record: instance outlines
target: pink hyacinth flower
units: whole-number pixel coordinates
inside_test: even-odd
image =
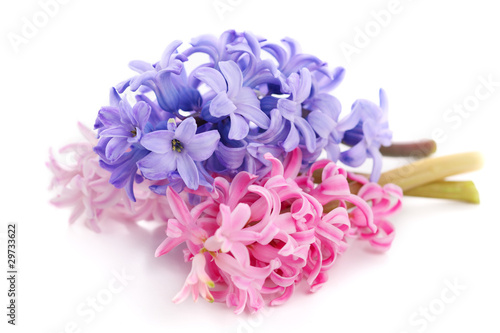
[[[392,184],[388,184],[381,186],[376,183],[370,182],[365,178],[359,175],[349,174],[349,178],[363,184],[357,195],[362,199],[370,204],[374,217],[374,223],[378,229],[374,232],[367,228],[367,223],[365,218],[357,208],[352,211],[350,215],[354,227],[351,231],[352,234],[358,235],[363,239],[368,240],[373,247],[384,251],[389,249],[395,237],[395,230],[393,225],[387,218],[400,210],[402,204],[403,192],[399,186]]]
[[[58,207],[68,207],[73,210],[68,222],[73,223],[81,218],[87,226],[96,232],[100,231],[99,222],[109,220],[113,220],[125,222],[135,222],[143,220],[167,221],[172,215],[167,198],[152,193],[148,187],[154,184],[148,180],[136,185],[135,191],[137,199],[135,203],[131,202],[123,189],[118,189],[109,183],[110,173],[99,166],[99,156],[92,150],[97,143],[94,132],[79,123],[78,128],[87,141],[68,145],[58,151],[63,155],[71,157],[72,163],[59,163],[51,152],[47,166],[54,175],[50,187],[58,192],[57,196],[50,202]]]
[[[225,302],[228,306],[235,307],[235,313],[241,313],[246,308],[254,312],[263,307],[267,298],[271,305],[283,304],[294,292],[296,284],[303,280],[307,282],[311,291],[316,291],[327,281],[329,272],[337,257],[347,249],[346,237],[351,234],[350,215],[346,208],[348,203],[358,210],[366,223],[367,231],[376,232],[377,228],[373,221],[373,211],[363,199],[350,193],[346,172],[328,160],[313,164],[310,172],[299,176],[302,159],[300,148],[288,154],[283,163],[270,154],[263,155],[270,163],[270,171],[266,176],[259,178],[246,172],[240,172],[231,181],[221,177],[215,177],[212,193],[202,189],[188,191],[202,197],[201,203],[189,209],[183,198],[168,187],[167,195],[174,217],[168,221],[167,237],[157,249],[156,256],[165,254],[178,245],[185,244],[185,261],[200,256],[212,259],[196,266],[196,274],[212,281],[217,288],[210,293],[216,302]],[[195,267],[175,301],[184,300],[191,290],[196,300],[199,294],[208,296],[206,286],[194,278]],[[323,180],[321,184],[313,184],[312,171],[323,167]],[[338,207],[327,213],[323,212],[323,204],[338,200]]]
[[[205,270],[206,262],[206,258],[204,253],[200,253],[195,255],[192,259],[192,267],[191,271],[186,279],[185,283],[183,287],[179,293],[173,298],[173,303],[178,303],[184,301],[191,293],[195,302],[200,294],[205,300],[211,302],[215,301],[208,288],[213,288],[215,285],[208,275]]]

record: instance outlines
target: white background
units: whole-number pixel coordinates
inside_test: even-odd
[[[498,83],[473,111],[450,122],[447,110],[472,98],[483,77],[500,83],[500,21],[493,0],[458,1],[400,0],[399,10],[378,32],[373,13],[389,8],[390,1],[320,1],[220,0],[232,7],[220,16],[212,1],[123,1],[69,0],[25,43],[14,47],[7,36],[21,35],[25,17],[29,22],[43,10],[37,0],[2,1],[0,7],[1,41],[0,84],[1,97],[1,232],[5,232],[4,222],[18,222],[19,264],[18,327],[6,325],[7,286],[1,272],[0,306],[1,332],[8,326],[8,332],[62,332],[75,321],[81,332],[334,332],[418,332],[421,327],[409,322],[420,307],[438,306],[448,281],[467,287],[420,331],[431,332],[498,332],[500,304],[499,244],[500,220],[497,215],[498,153],[500,90]],[[403,210],[392,219],[398,232],[390,252],[378,255],[367,250],[366,245],[356,241],[331,271],[329,282],[315,295],[300,287],[287,304],[256,315],[236,315],[224,305],[190,301],[175,306],[170,300],[181,287],[189,270],[179,250],[157,259],[152,254],[164,236],[162,229],[151,233],[142,229],[105,226],[102,234],[95,234],[80,224],[68,226],[69,211],[56,209],[47,203],[53,194],[47,190],[51,176],[45,166],[50,147],[58,148],[78,138],[77,120],[91,126],[100,106],[107,103],[108,89],[133,73],[127,67],[129,60],[157,61],[166,45],[176,39],[186,40],[204,33],[218,34],[227,29],[248,30],[276,42],[287,35],[301,42],[303,51],[317,55],[332,66],[343,66],[347,69],[345,80],[335,92],[346,111],[357,97],[377,100],[380,86],[387,90],[390,103],[390,122],[396,141],[431,138],[436,129],[445,133],[436,155],[478,150],[484,153],[486,164],[484,170],[457,177],[474,180],[481,194],[481,205],[405,197]],[[115,272],[123,269],[134,279],[89,322],[77,314],[77,308],[106,289]],[[340,48],[347,43],[353,45],[358,31],[369,27],[372,38],[348,60]],[[3,239],[0,258],[5,272],[5,243]],[[403,159],[387,161],[386,167],[407,163]]]

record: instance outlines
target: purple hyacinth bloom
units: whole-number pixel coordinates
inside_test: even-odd
[[[130,68],[139,73],[139,75],[133,77],[119,84],[117,87],[118,92],[122,93],[126,88],[130,87],[131,91],[136,91],[142,87],[152,90],[156,95],[159,106],[164,110],[171,113],[176,113],[179,108],[188,111],[199,108],[201,103],[201,97],[198,91],[189,85],[187,75],[182,62],[188,61],[185,55],[177,53],[177,48],[183,43],[180,41],[173,41],[165,50],[159,62],[154,64],[150,64],[143,61],[133,61],[129,64]]]
[[[300,142],[299,130],[303,138],[308,151],[310,152],[314,152],[316,148],[316,137],[313,129],[309,123],[303,118],[302,111],[302,103],[309,97],[311,90],[311,72],[306,68],[302,68],[300,71],[300,75],[296,73],[291,74],[286,81],[285,91],[290,94],[290,99],[278,99],[277,107],[283,118],[289,121],[290,123],[288,135],[282,145],[285,151],[289,152],[296,148]]]
[[[327,153],[327,158],[335,162],[338,161],[340,154],[340,149],[339,145],[342,140],[343,133],[339,132],[337,128],[338,118],[341,112],[341,105],[338,99],[331,95],[324,93],[319,93],[307,106],[308,109],[313,111],[306,117],[309,123],[318,135],[324,142],[320,145]]]
[[[138,102],[132,107],[125,98],[118,103],[118,107],[109,106],[101,108],[98,115],[96,126],[100,139],[100,144],[105,143],[105,157],[108,162],[113,162],[120,158],[130,147],[141,139],[145,127],[148,121],[151,111],[150,106],[144,102]],[[110,140],[101,140],[106,138]]]
[[[196,190],[200,183],[200,177],[195,161],[205,161],[212,155],[216,148],[220,138],[219,133],[215,130],[207,131],[202,133],[196,134],[197,128],[196,122],[194,118],[190,117],[182,121],[177,127],[174,119],[169,120],[168,129],[155,131],[144,135],[140,143],[151,152],[150,154],[138,162],[137,164],[143,175],[147,178],[153,180],[158,180],[167,179],[173,171],[177,171],[188,188]]]
[[[128,196],[134,203],[136,200],[133,189],[134,182],[141,183],[144,179],[137,173],[138,169],[136,163],[149,154],[149,151],[135,144],[130,151],[122,155],[122,156],[112,163],[106,163],[103,159],[103,151],[96,147],[95,152],[102,158],[99,162],[101,167],[111,172],[109,183],[110,183],[117,188],[125,188],[125,189]]]
[[[247,121],[251,121],[261,128],[266,130],[269,126],[270,120],[264,112],[260,108],[260,103],[254,91],[248,87],[243,87],[243,76],[241,70],[234,61],[224,61],[218,63],[221,73],[213,68],[205,67],[199,68],[194,74],[198,79],[206,84],[213,90],[216,95],[211,101],[209,108],[210,115],[216,118],[230,118],[230,128],[228,137],[232,140],[242,140],[247,136],[250,128]]]
[[[351,114],[338,123],[337,130],[344,132],[343,142],[353,147],[346,151],[340,153],[340,160],[347,165],[354,167],[360,166],[370,156],[373,160],[373,166],[370,180],[375,183],[380,176],[382,167],[382,156],[379,150],[381,145],[387,146],[391,145],[392,133],[389,129],[388,120],[388,105],[386,93],[382,88],[379,93],[380,102],[380,106],[370,101],[361,99],[356,101],[353,105]]]

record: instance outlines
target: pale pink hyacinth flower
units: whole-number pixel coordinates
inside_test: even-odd
[[[204,253],[199,253],[192,257],[192,269],[187,278],[185,284],[179,293],[174,297],[173,302],[178,303],[184,301],[191,293],[195,302],[197,300],[199,294],[205,299],[210,302],[215,301],[209,290],[209,286],[212,289],[215,285],[208,275],[205,270],[206,262],[206,258]]]
[[[327,271],[333,266],[336,259],[347,247],[346,237],[350,231],[350,217],[346,208],[348,202],[359,209],[371,231],[375,232],[377,228],[373,221],[373,214],[368,204],[360,198],[350,193],[345,171],[336,167],[333,162],[320,162],[311,169],[324,168],[323,184],[313,184],[311,173],[298,177],[302,159],[300,148],[288,155],[283,163],[269,154],[264,155],[271,165],[271,170],[268,175],[260,179],[246,172],[239,172],[231,182],[221,177],[215,178],[212,193],[203,188],[192,192],[203,197],[202,202],[189,210],[183,199],[169,187],[166,194],[175,218],[168,220],[167,237],[155,252],[157,256],[165,254],[178,245],[186,244],[185,257],[189,260],[201,254],[210,259],[205,264],[205,272],[216,287],[211,293],[215,302],[224,302],[231,307],[235,307],[235,313],[241,313],[246,308],[255,312],[268,303],[274,306],[283,303],[292,295],[296,284],[305,279],[312,291],[317,291],[328,279]],[[185,299],[187,287],[194,292],[198,291],[205,298],[208,294],[204,285],[197,284],[191,274],[176,301]],[[339,206],[327,214],[323,213],[323,204],[337,199]],[[199,275],[200,263],[192,261],[193,271]]]
[[[110,173],[99,166],[99,158],[92,148],[98,143],[94,133],[79,122],[78,126],[81,133],[87,141],[69,144],[58,151],[65,156],[71,156],[71,163],[59,163],[51,152],[47,166],[53,174],[53,178],[50,187],[59,193],[50,202],[58,207],[68,207],[73,209],[69,219],[70,224],[81,218],[87,226],[96,232],[100,231],[99,223],[110,219],[128,222],[134,222],[144,220],[166,221],[172,216],[167,198],[152,193],[148,187],[153,184],[148,181],[136,185],[136,192],[137,202],[131,203],[124,190],[115,188],[109,181]]]
[[[384,251],[388,250],[391,246],[395,236],[395,229],[393,225],[387,218],[401,209],[402,204],[403,192],[401,188],[394,184],[387,184],[381,187],[378,183],[369,182],[365,177],[351,173],[348,174],[349,179],[353,180],[363,185],[358,192],[358,196],[367,202],[370,206],[374,216],[374,223],[377,227],[377,231],[374,232],[367,227],[367,222],[364,216],[357,207],[350,213],[352,226],[350,234],[359,236],[362,239],[368,240],[371,245],[375,248]]]

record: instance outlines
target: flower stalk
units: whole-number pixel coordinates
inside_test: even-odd
[[[447,177],[477,170],[483,166],[483,160],[481,154],[477,152],[468,152],[440,157],[423,159],[412,163],[402,167],[391,170],[382,174],[378,182],[381,185],[392,183],[400,186],[404,192],[418,187],[427,184],[442,180]]]
[[[455,200],[478,204],[480,203],[479,194],[473,182],[471,181],[443,181],[445,180],[423,185],[406,191],[403,194],[410,196],[433,198],[438,198]]]
[[[387,147],[383,146],[380,147],[380,151],[383,156],[398,157],[405,157],[422,158],[427,157],[431,155],[436,152],[437,146],[435,140],[424,140],[416,142],[398,143],[394,143]]]

